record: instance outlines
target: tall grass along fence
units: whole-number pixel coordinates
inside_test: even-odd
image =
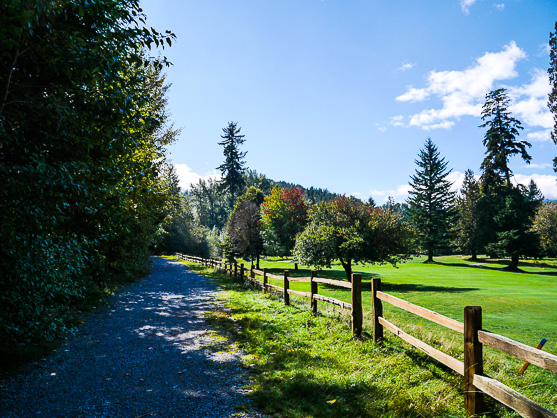
[[[480,306],[467,306],[464,310],[464,323],[455,320],[390,295],[381,291],[381,280],[375,277],[372,281],[373,313],[373,338],[375,343],[382,343],[384,327],[405,341],[418,348],[464,377],[464,396],[466,412],[470,415],[481,415],[487,412],[484,405],[483,398],[484,393],[504,404],[524,416],[531,417],[557,417],[555,413],[546,409],[498,381],[483,373],[483,344],[553,372],[557,374],[557,356],[544,352],[497,334],[482,329],[482,310]],[[464,335],[464,363],[406,333],[383,317],[382,302],[387,303]]]
[[[483,373],[483,344],[557,374],[557,356],[534,348],[497,334],[482,329],[482,309],[478,306],[467,306],[464,310],[464,323],[460,322],[381,291],[381,279],[372,278],[372,303],[373,341],[380,345],[384,337],[385,328],[408,343],[419,349],[464,377],[464,393],[465,409],[470,416],[478,416],[487,413],[483,400],[484,393],[488,395],[526,417],[550,417],[557,418],[557,414],[544,408],[511,388]],[[361,336],[363,322],[361,274],[352,274],[352,283],[317,277],[313,270],[310,277],[290,277],[286,269],[283,276],[270,274],[264,269],[245,268],[243,264],[226,264],[219,260],[194,257],[178,254],[179,258],[224,271],[232,277],[242,278],[258,285],[266,292],[273,290],[283,293],[285,304],[290,304],[290,294],[310,298],[312,312],[317,314],[317,301],[329,303],[351,311],[353,336]],[[464,362],[452,357],[403,331],[383,317],[383,302],[387,303],[464,335]],[[318,294],[318,283],[351,288],[352,304]],[[289,282],[310,282],[311,292],[302,292],[289,289]],[[283,287],[268,283],[268,278],[283,280]],[[262,280],[257,279],[256,275],[262,276]]]
[[[266,293],[272,290],[283,294],[285,306],[290,304],[290,295],[294,295],[311,299],[310,306],[313,314],[317,314],[318,310],[318,301],[335,305],[351,313],[352,332],[355,337],[361,337],[363,321],[362,296],[361,274],[352,274],[352,283],[343,281],[317,277],[316,272],[311,270],[310,277],[289,277],[289,271],[285,270],[282,276],[268,273],[266,268],[259,270],[252,268],[246,268],[243,263],[239,265],[236,263],[225,263],[220,260],[210,259],[206,259],[179,254],[176,255],[183,260],[202,264],[223,271],[231,277],[247,280],[261,287],[264,293]],[[351,289],[351,304],[337,299],[320,295],[318,285],[319,283]],[[290,282],[310,282],[310,292],[303,292],[290,289]],[[277,286],[267,282],[271,278],[283,281],[283,287]],[[262,280],[257,279],[256,276],[262,277]]]

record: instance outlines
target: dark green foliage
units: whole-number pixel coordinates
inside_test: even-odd
[[[0,274],[0,339],[2,346],[33,340],[52,340],[64,327],[62,319],[65,313],[87,288],[104,285],[113,280],[130,279],[145,271],[148,264],[148,249],[168,208],[167,183],[163,175],[164,145],[172,140],[176,132],[166,126],[164,78],[161,74],[162,62],[146,60],[141,49],[169,41],[173,36],[142,27],[144,20],[136,0],[79,1],[42,1],[32,2],[14,1],[0,3],[0,179],[2,183],[0,221]]]
[[[478,220],[478,202],[481,196],[480,185],[478,181],[474,178],[474,173],[470,170],[466,170],[463,185],[459,195],[455,200],[455,206],[457,217],[456,225],[454,229],[455,235],[455,244],[458,249],[470,255],[472,260],[477,260],[477,254],[481,246],[481,235]]]
[[[308,224],[305,230],[298,236],[293,253],[302,264],[329,268],[334,260],[339,260],[345,271],[348,280],[351,280],[352,267],[353,263],[374,264],[384,264],[389,263],[394,266],[407,259],[412,245],[413,231],[409,224],[403,221],[398,214],[375,208],[352,197],[342,196],[330,202],[321,202],[310,208]]]
[[[492,91],[486,95],[486,100],[482,110],[482,119],[486,122],[479,126],[488,128],[484,137],[483,143],[486,148],[486,155],[481,165],[481,169],[485,172],[489,172],[500,179],[500,181],[510,185],[510,178],[512,173],[508,165],[509,159],[511,156],[519,154],[527,164],[532,160],[526,149],[532,145],[526,141],[518,140],[519,131],[523,129],[520,121],[514,118],[508,110],[510,100],[504,88]]]
[[[276,182],[268,178],[267,178],[265,174],[259,173],[255,170],[247,169],[244,175],[246,190],[253,186],[254,187],[262,191],[264,195],[269,195],[272,189],[276,186]]]
[[[531,159],[525,148],[532,146],[527,142],[516,139],[522,124],[507,111],[510,101],[504,89],[498,89],[486,95],[486,100],[482,113],[482,119],[488,121],[480,126],[488,128],[483,142],[487,149],[485,158],[482,164],[481,195],[477,205],[481,239],[489,256],[507,256],[512,258],[508,270],[517,270],[519,257],[525,255],[538,255],[539,237],[531,229],[537,210],[543,199],[534,183],[527,188],[520,185],[514,187],[510,180],[511,171],[507,164],[510,156],[519,154],[525,162],[529,163]]]
[[[449,243],[451,225],[454,215],[452,206],[454,198],[454,192],[449,191],[453,184],[446,179],[452,170],[447,171],[447,163],[444,158],[440,158],[438,150],[434,143],[429,138],[425,144],[425,148],[419,151],[419,159],[415,161],[418,166],[415,175],[411,176],[409,197],[408,202],[409,208],[408,212],[412,223],[418,232],[417,238],[420,245],[428,254],[427,262],[433,262],[433,256],[436,249],[443,248]]]
[[[552,89],[549,95],[548,106],[553,116],[554,124],[551,136],[554,143],[557,144],[557,21],[555,24],[555,32],[550,33],[549,45],[550,49],[550,64],[548,71],[549,78]],[[554,170],[557,171],[557,156],[554,160]]]
[[[228,126],[222,129],[224,134],[220,137],[224,140],[218,144],[224,147],[223,152],[226,160],[218,168],[221,172],[222,176],[221,185],[223,190],[229,194],[229,199],[230,207],[232,210],[238,196],[244,188],[245,184],[245,180],[244,175],[245,171],[244,167],[245,163],[244,159],[247,152],[240,152],[239,147],[245,142],[244,135],[240,135],[241,128],[237,127],[237,123],[233,122],[229,122]]]
[[[246,193],[238,198],[233,210],[229,218],[226,228],[226,234],[224,247],[225,257],[230,260],[234,254],[250,257],[252,259],[259,257],[263,249],[263,240],[261,236],[260,216],[260,206],[264,198],[263,192],[251,186]]]
[[[485,195],[479,200],[479,213],[488,213],[492,216],[483,219],[482,227],[492,232],[488,236],[491,240],[486,243],[486,251],[490,256],[511,257],[511,263],[507,268],[515,271],[518,267],[519,257],[524,255],[531,256],[537,256],[539,247],[539,236],[531,228],[537,211],[542,201],[539,197],[533,196],[527,188],[520,185],[516,187],[503,187],[493,194]]]
[[[228,194],[223,192],[219,182],[209,177],[207,180],[200,179],[198,183],[192,186],[189,195],[190,202],[195,212],[197,222],[201,225],[211,229],[215,228],[220,230],[225,226],[230,213],[229,200]]]

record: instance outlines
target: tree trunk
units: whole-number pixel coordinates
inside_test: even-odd
[[[505,270],[514,271],[519,271],[518,267],[519,259],[519,255],[513,255],[511,258],[511,263],[505,269]]]
[[[345,271],[347,276],[348,281],[351,282],[352,280],[352,275],[351,260],[349,260],[346,262],[344,262],[340,257],[339,260]]]
[[[258,252],[257,257],[257,267],[256,267],[259,271],[260,269],[260,255]]]
[[[434,263],[433,256],[433,248],[428,248],[428,257],[426,261],[423,263]]]
[[[477,252],[475,248],[474,247],[471,251],[471,256],[470,260],[473,261],[478,261],[477,254]]]

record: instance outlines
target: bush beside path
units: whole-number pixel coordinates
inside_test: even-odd
[[[117,292],[109,305],[96,314],[89,316],[74,334],[50,356],[33,365],[18,375],[0,383],[0,415],[4,417],[55,416],[112,416],[117,417],[196,416],[201,417],[260,416],[256,413],[239,411],[249,409],[240,352],[232,350],[217,353],[207,347],[213,343],[210,329],[203,315],[215,306],[216,287],[209,279],[192,273],[185,264],[154,257],[153,274]]]

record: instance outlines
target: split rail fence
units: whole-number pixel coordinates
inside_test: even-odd
[[[351,314],[352,332],[355,337],[360,337],[362,332],[363,319],[361,274],[352,274],[352,283],[343,281],[317,277],[316,272],[311,270],[310,277],[289,277],[289,270],[285,270],[282,276],[269,273],[265,267],[263,270],[258,270],[252,267],[247,269],[243,263],[239,265],[236,263],[232,264],[214,259],[207,259],[179,254],[177,254],[178,257],[188,261],[199,263],[213,268],[225,271],[230,277],[241,278],[249,281],[261,287],[264,292],[275,291],[282,293],[286,305],[290,305],[290,295],[294,295],[308,298],[311,300],[310,304],[313,315],[318,313],[318,301],[327,303],[338,306],[345,310],[349,310]],[[318,283],[351,289],[351,303],[346,302],[319,294]],[[290,282],[310,282],[310,292],[303,292],[290,289]],[[283,287],[274,285],[267,281],[271,278],[283,281]],[[262,280],[257,279],[255,275],[262,276]]]
[[[557,356],[534,348],[497,334],[482,329],[482,310],[480,306],[467,306],[464,310],[464,323],[460,322],[381,291],[381,279],[373,278],[371,287],[373,302],[373,341],[378,344],[382,343],[385,328],[408,343],[419,349],[464,377],[464,393],[465,409],[470,416],[480,416],[487,413],[483,399],[484,394],[488,395],[526,417],[548,417],[557,418],[557,414],[537,404],[523,395],[483,373],[483,344],[557,374]],[[226,264],[219,260],[194,257],[178,254],[182,259],[223,270],[231,276],[246,279],[262,287],[264,292],[275,290],[283,293],[285,304],[289,304],[291,294],[311,298],[311,308],[313,313],[317,313],[317,301],[323,301],[351,311],[352,317],[352,331],[355,336],[361,336],[363,317],[361,289],[361,274],[352,274],[352,283],[317,277],[313,270],[310,277],[289,277],[288,270],[281,276],[268,273],[266,269],[245,268],[243,264]],[[423,318],[460,333],[464,335],[464,362],[454,358],[403,331],[383,317],[383,302],[387,303]],[[318,294],[318,283],[351,288],[352,304]],[[294,281],[311,283],[311,292],[291,291],[289,284]],[[280,279],[284,280],[284,287],[268,284],[268,278]],[[255,274],[263,276],[263,280],[256,279]]]

